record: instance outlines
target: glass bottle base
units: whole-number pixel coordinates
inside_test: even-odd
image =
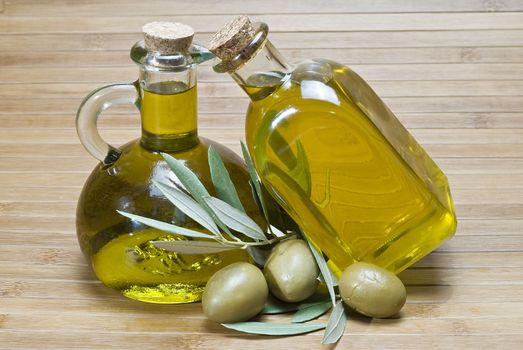
[[[195,302],[201,300],[206,281],[218,270],[231,263],[238,261],[249,261],[246,251],[240,250],[227,251],[228,254],[204,254],[184,255],[171,252],[156,247],[150,242],[162,240],[184,239],[149,228],[144,230],[121,235],[103,246],[98,253],[92,257],[92,266],[97,276],[106,286],[118,290],[124,297],[149,303],[166,304],[171,304]]]
[[[151,242],[161,240],[189,240],[193,239],[156,230],[117,214],[117,210],[133,213],[194,230],[203,230],[198,224],[186,216],[161,194],[154,182],[174,183],[176,179],[161,155],[142,147],[138,139],[121,147],[122,154],[114,164],[106,167],[100,165],[94,170],[84,186],[77,208],[77,233],[80,246],[98,279],[106,286],[119,292],[127,298],[158,304],[172,304],[194,302],[201,299],[205,283],[215,272],[234,262],[251,262],[248,252],[241,249],[211,254],[178,254],[157,247]],[[208,190],[213,188],[207,159],[208,149],[211,145],[221,156],[237,189],[241,201],[249,215],[263,227],[263,220],[253,199],[251,190],[248,184],[249,176],[241,160],[234,152],[215,142],[201,138],[197,145],[189,149],[172,153],[196,174]]]

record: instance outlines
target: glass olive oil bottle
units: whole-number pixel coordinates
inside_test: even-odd
[[[182,303],[200,300],[206,281],[216,271],[233,262],[250,260],[243,249],[208,255],[183,255],[157,248],[150,243],[155,240],[180,240],[189,238],[165,233],[120,216],[116,211],[121,210],[204,232],[204,228],[186,216],[162,195],[153,181],[168,183],[178,181],[159,152],[169,153],[189,167],[212,193],[213,189],[207,157],[208,147],[212,146],[221,156],[236,186],[243,205],[251,217],[260,218],[248,184],[249,177],[242,160],[236,154],[217,143],[197,136],[197,111],[196,63],[213,56],[202,48],[186,42],[184,47],[177,46],[172,52],[165,52],[161,45],[147,45],[147,41],[137,43],[131,51],[131,56],[140,68],[140,79],[132,84],[118,84],[106,86],[91,93],[80,106],[77,118],[77,130],[83,145],[100,163],[93,171],[84,186],[77,206],[77,232],[81,249],[90,262],[96,275],[105,285],[118,290],[126,297],[151,303]],[[106,107],[120,103],[134,103],[141,111],[142,137],[118,148],[112,147],[102,140],[96,128],[97,117]]]
[[[218,72],[228,72],[250,97],[251,101],[247,112],[245,132],[248,147],[261,180],[271,194],[299,225],[307,236],[328,256],[331,267],[339,274],[355,260],[373,263],[398,273],[430,252],[454,234],[457,224],[447,180],[442,172],[366,82],[348,67],[325,59],[309,59],[291,67],[267,38],[269,28],[263,23],[250,24],[248,17],[240,16],[227,25],[214,36],[209,48],[222,60],[213,68]]]

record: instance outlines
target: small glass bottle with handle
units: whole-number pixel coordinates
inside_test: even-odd
[[[213,188],[207,157],[211,144],[221,157],[238,191],[239,198],[248,214],[261,220],[248,183],[249,177],[242,160],[233,152],[216,142],[197,136],[197,99],[196,70],[197,64],[214,56],[202,47],[192,44],[193,29],[180,23],[154,22],[144,26],[145,40],[137,43],[131,50],[131,57],[139,67],[139,78],[135,83],[109,85],[96,90],[85,98],[77,113],[77,131],[82,143],[90,154],[100,161],[87,180],[78,202],[76,222],[79,244],[97,276],[105,285],[117,289],[126,297],[151,303],[182,303],[200,300],[207,279],[220,268],[237,261],[250,261],[244,249],[212,254],[179,254],[155,247],[150,241],[181,239],[187,238],[166,233],[139,223],[118,214],[117,210],[128,212],[199,231],[206,231],[166,199],[154,182],[172,183],[178,181],[160,154],[167,153],[181,161],[196,174],[211,193]],[[102,111],[115,104],[129,104],[137,106],[141,115],[142,134],[140,139],[134,140],[118,148],[107,144],[98,133],[97,120]]]

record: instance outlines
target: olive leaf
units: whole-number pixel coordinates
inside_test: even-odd
[[[238,247],[227,246],[221,243],[216,242],[202,241],[195,241],[175,240],[173,241],[152,241],[152,243],[155,247],[178,253],[183,254],[209,254],[236,249],[238,249]]]
[[[222,324],[224,327],[246,333],[266,335],[293,335],[307,333],[326,328],[325,324],[282,323],[249,322],[240,322],[238,323],[228,323]]]
[[[296,182],[307,196],[310,196],[311,190],[311,179],[308,158],[306,154],[303,145],[298,139],[296,142],[297,149],[296,166],[290,170],[289,174]]]
[[[160,153],[169,166],[174,173],[178,178],[183,185],[189,192],[198,202],[198,197],[208,196],[209,194],[205,187],[194,173],[181,162],[170,155],[166,153]]]
[[[301,302],[293,303],[283,302],[272,296],[269,297],[260,313],[263,314],[278,314],[291,312],[308,308],[317,304],[326,303],[330,303],[330,298],[326,295],[328,294],[321,289],[323,288],[319,288],[312,296]]]
[[[308,238],[306,234],[301,230],[300,230],[304,238],[307,242],[312,253],[315,259],[319,269],[329,293],[331,298],[332,304],[334,307],[336,303],[336,294],[334,290],[334,283],[331,272],[323,256],[311,242]]]
[[[212,235],[188,229],[178,226],[138,215],[132,214],[117,210],[119,214],[136,221],[159,230],[171,233],[188,237],[197,238],[203,238],[216,239],[217,237]]]
[[[210,169],[212,182],[219,198],[241,211],[246,212],[240,200],[237,192],[222,159],[211,145],[208,150],[208,161]]]
[[[282,209],[276,201],[267,191],[265,187],[262,187],[262,191],[264,194],[264,202],[267,209],[267,215],[269,219],[270,224],[269,231],[270,232],[277,237],[279,233],[275,232],[275,227],[279,232],[286,231],[291,228],[285,221],[282,214]]]
[[[261,228],[257,225],[255,221],[253,220],[243,212],[237,209],[225,202],[217,198],[210,196],[206,196],[202,198],[208,206],[212,209],[217,217],[226,225],[230,228],[256,240],[267,240]]]
[[[330,270],[329,268],[329,272],[331,276],[333,286],[336,287],[340,284],[339,283],[338,279]],[[325,283],[325,281],[322,274],[319,274],[318,279],[321,282]]]
[[[344,332],[347,321],[347,317],[343,303],[339,301],[334,308],[331,314],[326,327],[323,339],[322,340],[322,344],[331,344],[335,343],[340,339]]]
[[[315,303],[309,304],[303,304],[299,307],[297,312],[292,316],[292,323],[300,323],[308,321],[319,317],[327,312],[332,306],[331,300],[326,300],[328,301],[323,301]]]
[[[216,216],[214,212],[202,198],[210,195],[205,187],[194,173],[180,161],[166,153],[161,153],[161,154],[173,172],[184,187],[191,195],[211,216],[217,225],[226,233],[230,233],[226,225],[223,224]]]
[[[283,237],[287,234],[284,233],[279,229],[272,225],[268,225],[270,226],[269,232],[273,232],[271,233],[276,237]]]
[[[252,247],[247,247],[247,251],[251,257],[257,265],[263,267],[265,264],[267,260],[270,253],[270,251],[269,250],[265,250],[255,246],[250,246]]]
[[[269,297],[260,314],[276,314],[287,313],[289,312],[298,310],[298,309],[300,305],[299,303],[289,303],[283,302],[273,297]]]
[[[153,181],[153,182],[167,198],[171,202],[179,209],[188,216],[207,229],[215,234],[219,234],[219,230],[212,218],[201,206],[201,205],[188,195],[176,188],[160,182]]]
[[[244,159],[251,179],[251,184],[254,188],[256,196],[262,209],[262,212],[267,222],[270,222],[268,213],[264,199],[261,187],[252,158],[251,158],[248,150],[244,142],[239,142],[241,143],[242,153]]]
[[[265,214],[259,198],[253,183],[251,178],[251,180],[248,182],[251,189],[251,193],[254,200],[256,204],[259,211],[265,216]],[[267,221],[267,216],[266,219]]]

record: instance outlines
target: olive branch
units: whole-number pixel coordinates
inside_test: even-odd
[[[222,159],[215,149],[211,146],[208,150],[208,160],[212,181],[218,197],[211,196],[205,187],[195,174],[180,161],[168,154],[162,153],[164,159],[178,179],[181,185],[154,181],[154,184],[173,205],[204,228],[207,232],[188,229],[183,227],[142,216],[122,211],[117,212],[126,217],[165,232],[190,238],[196,238],[201,240],[185,240],[151,241],[156,247],[182,254],[208,254],[237,249],[247,249],[253,258],[263,264],[260,260],[259,254],[255,254],[253,248],[273,244],[281,240],[293,237],[297,234],[285,234],[270,225],[267,200],[264,196],[250,157],[248,162],[250,181],[256,201],[260,208],[266,221],[268,230],[266,235],[257,223],[247,215]],[[270,206],[277,206],[274,202]],[[241,233],[244,237],[240,236],[236,233]],[[243,145],[245,150],[244,155],[248,153]]]
[[[286,303],[275,301],[268,302],[261,314],[274,314],[295,311],[291,323],[243,322],[222,325],[228,328],[249,333],[272,335],[290,335],[306,333],[325,328],[322,344],[336,343],[343,334],[347,318],[343,305],[340,301],[336,302],[336,279],[332,274],[323,255],[307,237],[304,231],[294,232],[285,224],[277,203],[269,196],[264,196],[261,183],[256,172],[254,164],[243,141],[241,147],[250,178],[250,183],[255,201],[267,224],[266,232],[251,218],[247,214],[240,200],[236,189],[220,156],[212,146],[208,148],[208,160],[212,182],[218,197],[211,196],[203,184],[193,172],[180,161],[165,153],[160,154],[181,183],[170,184],[154,181],[154,184],[173,205],[204,228],[205,232],[193,230],[150,218],[117,210],[119,214],[161,231],[198,240],[159,240],[151,242],[155,247],[182,254],[210,254],[237,249],[246,249],[255,262],[262,267],[265,263],[267,253],[257,248],[301,235],[307,241],[320,270],[320,278],[325,284],[329,296],[320,300],[307,300],[301,303]],[[329,311],[333,306],[334,308],[327,324],[309,324],[303,323],[317,318]],[[278,223],[278,227],[272,226],[271,222]]]

